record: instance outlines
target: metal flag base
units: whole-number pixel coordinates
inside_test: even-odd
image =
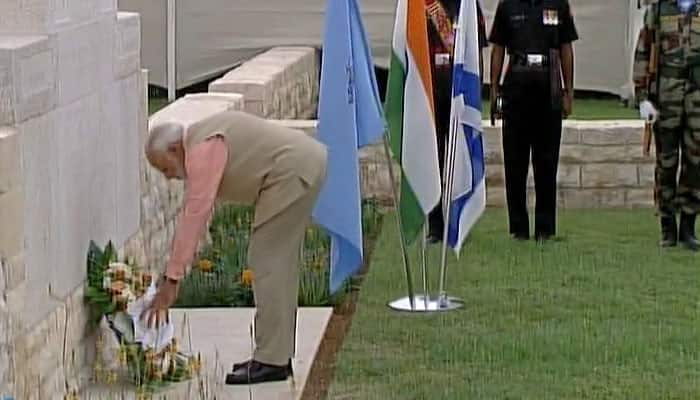
[[[437,299],[428,297],[424,295],[416,295],[414,297],[413,308],[409,297],[404,297],[391,302],[388,305],[392,310],[415,313],[441,312],[455,310],[460,308],[464,305],[463,301],[457,298],[447,297]]]

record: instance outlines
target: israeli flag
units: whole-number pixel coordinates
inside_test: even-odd
[[[485,210],[486,201],[484,147],[482,137],[481,86],[479,62],[479,51],[477,0],[462,0],[461,3],[455,40],[452,102],[450,132],[455,132],[456,143],[452,146],[455,156],[453,187],[449,203],[450,213],[448,224],[448,244],[458,255],[468,234]]]

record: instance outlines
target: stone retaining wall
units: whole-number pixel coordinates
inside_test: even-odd
[[[560,160],[559,185],[559,207],[566,208],[651,207],[653,203],[654,164],[653,156],[644,157],[641,151],[641,124],[637,122],[602,121],[598,122],[566,121],[563,132]],[[364,198],[374,198],[387,202],[391,201],[390,181],[383,145],[379,144],[362,149],[360,153],[362,192]],[[487,204],[491,207],[505,207],[504,175],[500,127],[487,126],[484,133],[487,165]],[[300,121],[277,121],[282,124],[314,134],[317,124],[314,120]],[[530,169],[529,176],[530,205],[534,205],[534,180]],[[393,171],[398,174],[398,164]]]
[[[245,100],[245,111],[264,117],[274,119],[299,119],[314,118],[316,110],[320,77],[318,51],[310,47],[277,47],[261,54],[244,63],[221,78],[211,83],[209,89],[209,93],[234,93],[243,95]]]
[[[654,163],[654,154],[646,157],[642,155],[642,136],[643,124],[637,121],[597,121],[593,122],[577,121],[565,121],[562,139],[558,180],[559,192],[558,201],[561,208],[603,208],[626,207],[653,207]],[[487,164],[487,190],[488,204],[492,206],[505,206],[504,175],[500,127],[487,127],[485,131],[485,140]],[[529,178],[530,204],[532,205],[534,182],[530,169]]]

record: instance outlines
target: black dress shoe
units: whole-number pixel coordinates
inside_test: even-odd
[[[679,229],[679,240],[682,245],[687,249],[696,252],[700,249],[700,241],[696,238],[695,229],[695,224],[696,216],[694,215],[682,213],[681,218]]]
[[[677,245],[678,239],[678,230],[675,215],[670,217],[662,217],[660,223],[661,221],[661,237],[660,246],[664,248],[673,247]]]
[[[234,369],[231,374],[227,374],[225,382],[228,385],[241,385],[254,384],[268,382],[283,381],[292,375],[291,361],[285,366],[278,366],[266,364],[253,360],[247,361],[249,362],[234,365]]]
[[[254,360],[250,359],[240,363],[234,363],[232,367],[232,371],[234,371],[238,369],[244,367],[246,367]],[[289,370],[291,375],[292,371],[292,365],[291,358],[288,362],[287,367]]]

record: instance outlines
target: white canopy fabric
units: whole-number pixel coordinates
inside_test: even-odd
[[[260,52],[275,46],[290,45],[321,46],[322,40],[326,0],[169,0],[175,7],[175,56],[176,84],[178,89],[197,83],[222,73]],[[570,0],[580,38],[576,44],[575,89],[607,92],[627,98],[633,95],[632,64],[637,37],[643,21],[643,11],[637,9],[637,0]],[[167,88],[167,14],[168,0],[119,0],[119,10],[139,12],[142,18],[142,64],[150,70],[149,84]],[[387,67],[390,52],[396,0],[360,0],[366,28],[371,42],[373,55],[376,65]],[[498,0],[481,0],[483,5],[489,31]]]

